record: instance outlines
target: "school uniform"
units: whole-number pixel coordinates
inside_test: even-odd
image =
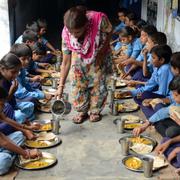
[[[26,119],[34,119],[34,104],[31,102],[16,102],[16,99],[14,95],[13,95],[11,99],[5,103],[10,104],[5,106],[4,105],[3,111],[4,111],[6,116],[10,118],[12,113],[12,108],[14,111],[14,118],[18,123],[22,123],[25,122]],[[11,86],[11,82],[7,81],[1,74],[0,76],[0,86],[4,88],[8,93],[9,91],[9,90]],[[12,107],[10,111],[10,106]]]
[[[131,55],[131,59],[132,58],[136,59],[139,55],[141,51],[142,50],[144,45],[142,43],[140,39],[141,38],[134,38],[132,42],[132,46],[133,50]]]
[[[27,98],[34,103],[36,102],[36,99],[41,99],[45,98],[45,95],[41,90],[37,89],[33,89],[29,83],[27,82],[25,76],[26,78],[26,70],[21,68],[20,73],[17,78],[17,79],[19,83],[17,91],[15,92],[15,96],[20,102]]]
[[[167,159],[169,155],[176,147],[180,147],[180,142],[172,144],[166,149],[166,151],[164,153],[164,154]],[[171,162],[172,165],[176,168],[180,168],[180,152],[176,154],[176,158],[174,158]],[[165,137],[162,142],[163,143],[164,143],[170,139],[171,138]]]
[[[170,95],[169,84],[173,77],[173,75],[170,69],[170,65],[168,64],[163,64],[161,67],[157,68],[155,66],[153,73],[151,77],[147,82],[145,86],[139,88],[131,91],[131,93],[133,96],[137,104],[139,104],[142,109],[142,110],[147,118],[151,117],[154,113],[154,111],[152,108],[143,106],[141,102],[145,99],[156,98],[161,98],[170,97]],[[164,106],[162,103],[155,111],[156,111]],[[140,94],[142,95],[139,97],[136,96]],[[158,88],[156,91],[155,88]]]
[[[163,108],[158,111],[149,118],[149,121],[154,124],[155,127],[158,132],[164,137],[170,137],[170,138],[180,135],[180,127],[176,122],[171,119],[170,118],[170,114],[169,110],[171,106],[180,106],[180,104],[174,103],[173,102],[170,106]]]
[[[8,172],[13,163],[15,158],[16,158],[16,154],[15,153],[8,150],[0,146],[0,175],[2,175]],[[24,136],[23,136],[22,132],[18,131],[17,131],[13,133],[8,135],[7,137],[14,143],[19,146],[23,145],[25,140]]]

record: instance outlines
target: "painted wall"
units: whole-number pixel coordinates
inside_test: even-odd
[[[157,22],[156,26],[158,30],[166,33],[168,39],[168,43],[172,48],[174,52],[176,51],[180,51],[180,21],[179,21],[175,18],[173,18],[172,13],[171,4],[171,0],[153,0],[158,2]],[[142,10],[141,8],[142,19],[147,20],[147,0],[143,0],[142,3]]]

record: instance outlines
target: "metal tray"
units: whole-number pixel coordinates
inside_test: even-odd
[[[141,138],[145,138],[149,140],[150,142],[151,140],[151,144],[153,147],[152,152],[153,150],[157,144],[157,141],[154,139],[150,137],[142,135],[140,135]],[[143,156],[143,155],[136,152],[131,149],[130,148],[129,153],[133,155],[138,155]],[[134,137],[133,135],[129,135],[125,136],[119,139],[119,144],[122,139],[126,139]]]
[[[37,140],[34,141],[30,140],[26,140],[25,142],[25,146],[30,148],[43,149],[53,147],[58,145],[62,143],[62,139],[61,141],[60,137],[56,136],[56,138],[54,140],[50,141],[44,140],[46,141],[35,141]],[[43,144],[38,145],[40,146],[33,144],[35,145],[28,144],[28,142],[31,143],[32,142],[36,142],[34,143],[38,142]]]
[[[132,171],[139,172],[143,172],[143,166],[142,164],[141,168],[137,169],[132,168],[127,166],[126,163],[126,161],[130,158],[134,158],[142,162],[141,158],[137,156],[133,155],[130,155],[122,159],[122,164],[128,169]]]
[[[43,156],[40,160],[32,161],[34,162],[29,162],[24,164],[20,164],[20,160],[18,156],[18,158],[16,158],[15,163],[16,166],[22,169],[27,170],[38,170],[47,168],[51,167],[57,163],[57,159],[53,154],[45,152],[42,152],[42,156]],[[31,163],[35,163],[37,162],[44,162],[48,163],[47,165],[40,167],[33,168],[29,167],[26,166],[29,165]]]
[[[43,127],[44,125],[48,126],[46,130],[45,126],[44,129],[36,130],[34,130],[34,132],[38,132],[47,131],[51,131],[52,129],[51,120],[36,120],[32,122],[34,123],[38,123],[42,125]],[[41,128],[43,128],[42,126]]]

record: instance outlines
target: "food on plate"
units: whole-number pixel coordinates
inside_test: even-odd
[[[131,149],[135,152],[139,154],[147,154],[151,152],[152,152],[153,148],[153,146],[152,145],[148,145],[141,143],[135,143],[135,145],[134,143],[132,147],[131,145]]]
[[[52,81],[49,79],[47,79],[43,81],[42,85],[47,86],[51,86],[52,85]]]
[[[125,123],[124,126],[125,129],[134,129],[134,128],[142,126],[142,124],[138,123]]]
[[[170,106],[170,114],[174,113],[180,120],[180,106]]]
[[[128,98],[133,97],[128,93],[123,93],[120,91],[115,91],[114,96],[114,98],[119,99],[126,98]]]
[[[48,131],[52,129],[52,127],[51,123],[46,123],[48,124],[43,124],[40,129],[42,131]]]
[[[132,115],[123,115],[125,116],[121,116],[121,120],[125,120],[125,123],[137,123],[141,120],[140,119],[138,116]]]
[[[45,132],[40,132],[42,133],[39,133],[37,140],[38,141],[51,141],[55,139],[56,137],[56,135],[50,132],[49,133]]]
[[[130,139],[128,140],[134,144],[138,143],[142,144],[151,145],[152,143],[152,141],[151,140],[144,137],[130,137],[132,138],[128,138]]]
[[[53,73],[52,72],[51,77],[55,78],[59,78],[60,76],[60,72],[55,72],[57,73]]]
[[[45,72],[43,73],[41,73],[41,75],[43,78],[47,78],[50,77],[50,74]]]
[[[25,168],[32,169],[40,168],[48,166],[50,164],[48,162],[40,161],[36,161],[34,162],[30,162],[24,165]]]
[[[136,170],[142,168],[142,162],[139,158],[135,157],[132,157],[128,158],[125,162],[125,166],[131,169],[135,169]]]
[[[26,144],[27,146],[36,148],[41,147],[46,147],[49,145],[47,143],[43,141],[39,141],[35,140],[35,141],[30,140],[26,140]]]
[[[153,158],[154,160],[153,165],[153,169],[159,169],[159,168],[167,166],[168,164],[167,160],[165,160],[165,158],[161,156],[154,156]]]
[[[126,83],[122,80],[117,80],[116,83],[116,87],[126,86]]]
[[[124,102],[120,104],[118,104],[118,112],[125,112],[132,111],[138,109],[138,105],[134,102],[125,102],[127,103]]]

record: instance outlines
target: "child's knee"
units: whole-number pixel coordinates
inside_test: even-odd
[[[0,152],[0,175],[6,174],[9,170],[12,164],[12,160],[13,162],[12,157],[11,155],[6,153],[2,153],[2,155]]]

